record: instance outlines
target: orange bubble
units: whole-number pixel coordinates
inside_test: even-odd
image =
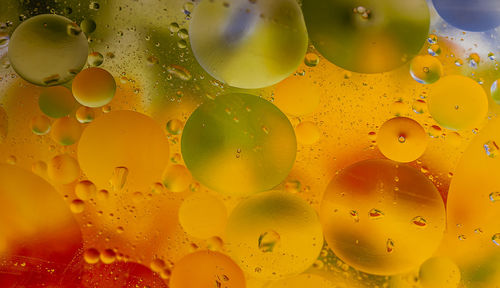
[[[200,251],[189,254],[175,264],[170,281],[170,287],[175,288],[193,288],[208,287],[241,288],[245,287],[245,278],[243,272],[233,260],[227,256],[221,253],[212,251]]]
[[[435,57],[428,55],[420,55],[412,59],[410,67],[410,73],[415,80],[420,83],[425,84],[431,84],[439,80],[443,73],[443,66],[439,60]]]
[[[379,130],[377,138],[377,144],[383,155],[392,160],[400,162],[410,162],[415,160],[421,156],[426,149],[429,140],[427,135],[421,125],[416,121],[406,117],[395,117],[383,123]]]
[[[173,192],[181,192],[187,189],[192,180],[191,174],[185,166],[181,165],[172,165],[167,167],[163,173],[162,179],[164,186],[168,189]]]
[[[89,107],[100,107],[109,103],[114,97],[116,90],[116,83],[112,75],[104,69],[96,67],[90,67],[77,74],[72,83],[72,91],[75,98],[82,105]]]
[[[78,162],[72,157],[66,154],[62,154],[54,157],[50,160],[47,166],[47,170],[49,178],[53,181],[57,183],[64,184],[68,184],[74,181],[78,178],[80,172],[80,168]]]
[[[152,184],[157,182],[161,179],[162,173],[168,162],[169,148],[168,141],[164,131],[157,122],[145,115],[137,112],[123,110],[121,111],[112,111],[96,119],[86,127],[79,142],[78,149],[78,158],[83,171],[92,182],[100,189],[111,189],[110,180],[115,188],[128,188],[131,192],[146,191]]]
[[[64,146],[69,145],[75,144],[79,139],[82,132],[82,128],[80,123],[75,119],[71,117],[64,117],[56,120],[53,124],[51,130],[51,136],[53,140],[59,144]]]
[[[318,128],[315,123],[308,121],[304,121],[306,122],[302,122],[296,126],[295,131],[297,139],[298,142],[307,145],[311,145],[315,143],[320,139],[321,135],[321,134]]]
[[[275,86],[274,95],[274,103],[279,109],[288,114],[298,116],[309,114],[315,111],[319,103],[320,97],[320,89],[317,84],[314,83],[314,79],[308,76],[303,76],[295,74],[280,82]]]
[[[454,130],[458,130],[472,128],[484,120],[488,111],[488,101],[486,93],[478,83],[467,77],[459,75],[450,75],[443,78],[432,86],[428,102],[429,111],[433,118],[443,127]]]

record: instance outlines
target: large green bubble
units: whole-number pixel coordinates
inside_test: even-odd
[[[45,14],[33,17],[21,23],[13,33],[9,43],[8,55],[11,64],[14,69],[23,79],[36,85],[45,86],[50,86],[59,85],[72,79],[84,66],[88,55],[88,43],[86,38],[79,27],[70,20],[62,16],[50,14]]]
[[[189,31],[190,41],[195,57],[203,68],[215,78],[232,86],[242,88],[259,88],[272,85],[282,80],[293,73],[303,59],[307,48],[307,33],[303,17],[300,8],[295,0],[254,1],[242,0],[226,1],[222,0],[203,0],[193,10]]]
[[[248,195],[256,192],[268,190],[280,183],[288,174],[294,162],[296,153],[296,140],[293,128],[285,115],[271,103],[259,97],[246,94],[229,94],[217,97],[214,101],[206,102],[193,112],[185,125],[181,141],[182,154],[187,167],[195,178],[203,184],[219,192],[234,195]]]
[[[309,35],[316,48],[331,62],[347,70],[364,73],[375,73],[389,71],[402,65],[418,54],[424,43],[429,30],[430,20],[430,13],[425,0],[303,0],[303,11]]]

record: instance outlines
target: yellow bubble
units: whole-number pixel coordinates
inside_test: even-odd
[[[100,254],[98,250],[94,248],[88,248],[90,249],[86,249],[83,254],[83,257],[86,262],[90,264],[95,264],[99,261],[100,255]]]
[[[472,128],[480,123],[485,118],[488,111],[488,100],[485,92],[481,86],[473,80],[467,77],[459,75],[450,75],[443,78],[432,86],[428,101],[428,106],[431,116],[443,127],[454,130],[458,130]]]
[[[428,55],[419,55],[414,58],[411,62],[410,69],[410,73],[415,80],[420,83],[425,84],[431,84],[439,80],[443,73],[443,66],[439,60],[435,57]]]
[[[79,199],[74,199],[70,204],[70,208],[72,212],[76,214],[79,213],[83,212],[85,208],[85,202]]]
[[[419,123],[409,118],[403,117],[395,117],[383,123],[379,130],[377,138],[377,144],[382,154],[392,160],[400,162],[410,162],[419,158],[425,151],[429,140],[425,131]]]
[[[205,239],[214,236],[222,236],[224,231],[227,219],[227,212],[224,203],[218,198],[203,192],[194,194],[184,200],[179,209],[179,222],[186,233],[195,237]]]
[[[82,106],[78,108],[75,115],[77,120],[81,123],[89,123],[93,121],[95,117],[95,113],[93,109],[89,107],[83,106]]]
[[[128,171],[124,188],[128,188],[131,192],[140,191],[146,191],[152,184],[157,182],[161,179],[162,173],[168,162],[169,150],[168,141],[163,130],[158,123],[146,115],[132,111],[112,111],[96,119],[85,128],[78,145],[78,158],[83,171],[90,181],[102,189],[111,189],[110,182],[117,167],[125,167]]]
[[[267,279],[276,279],[281,278],[302,272],[311,266],[317,258],[323,245],[323,236],[320,223],[316,213],[304,200],[292,194],[279,191],[271,191],[256,194],[241,202],[233,211],[229,217],[226,230],[227,250],[237,262],[244,271],[253,277]]]
[[[185,166],[181,165],[172,165],[167,167],[163,173],[162,180],[165,187],[169,190],[173,192],[181,192],[187,189],[192,180],[191,174]]]
[[[90,66],[94,66],[95,67],[99,66],[103,63],[104,59],[103,55],[101,53],[97,52],[93,52],[89,54],[88,57],[87,61]]]
[[[109,103],[114,97],[116,90],[116,84],[112,75],[104,69],[95,67],[90,67],[78,73],[72,83],[72,91],[75,98],[82,105],[89,107],[100,107]]]
[[[420,268],[419,275],[420,283],[423,288],[456,288],[460,282],[461,276],[460,270],[456,264],[451,260],[447,258],[443,257],[434,257],[429,259],[422,264]]]
[[[416,268],[434,253],[440,243],[445,227],[445,209],[440,194],[429,179],[412,167],[387,160],[368,160],[356,163],[341,170],[328,186],[324,194],[320,214],[324,232],[328,245],[339,258],[349,265],[363,272],[380,275],[390,275],[407,272]],[[426,226],[421,225],[425,220]]]
[[[77,105],[75,100],[70,90],[63,86],[56,86],[54,87],[47,87],[43,89],[39,97],[39,101],[38,102],[40,110],[46,115],[53,118],[60,118],[69,115]]]
[[[59,15],[51,14],[43,14],[31,18],[22,22],[13,33],[9,43],[8,55],[11,64],[14,69],[23,79],[36,85],[45,86],[59,85],[72,79],[83,67],[87,59],[88,49],[88,43],[86,38],[78,26],[74,24],[71,20]]]
[[[30,123],[32,132],[37,135],[44,135],[48,133],[50,131],[51,125],[49,118],[43,115],[38,115],[40,116],[35,116],[31,119]]]
[[[3,143],[7,137],[8,131],[8,119],[7,114],[3,107],[0,106],[0,143]]]
[[[319,86],[314,81],[314,79],[308,76],[302,76],[294,74],[277,84],[274,91],[274,104],[284,112],[291,115],[300,116],[313,113],[318,106],[321,92]]]
[[[172,119],[168,121],[166,125],[167,132],[171,134],[172,135],[177,135],[181,133],[183,126],[183,122],[177,119]]]
[[[32,164],[32,172],[39,176],[44,177],[47,175],[47,164],[43,161],[37,161]]]
[[[300,274],[300,275],[280,280],[273,282],[272,281],[268,288],[303,288],[307,287],[316,288],[333,288],[338,287],[330,281],[320,275],[304,273],[306,274]]]
[[[47,166],[47,170],[49,178],[54,182],[64,184],[68,184],[76,180],[79,176],[80,172],[80,168],[78,162],[72,157],[66,154],[62,154],[54,157],[50,160]]]
[[[117,256],[115,251],[112,249],[105,249],[100,255],[100,259],[102,263],[106,264],[110,264],[114,262],[115,262]]]
[[[307,145],[311,145],[317,142],[320,138],[321,134],[318,128],[315,123],[309,121],[305,121],[303,122],[302,122],[296,126],[295,131],[298,142]]]
[[[159,273],[164,269],[166,265],[165,261],[164,261],[161,259],[156,258],[150,263],[150,267],[153,272],[155,272]]]
[[[87,200],[94,196],[96,192],[96,187],[92,182],[87,180],[82,180],[84,181],[81,181],[75,185],[75,195],[79,198],[83,200]]]
[[[260,88],[272,85],[282,80],[291,74],[302,61],[307,49],[307,33],[301,10],[296,1],[291,0],[258,1],[234,0],[229,3],[223,0],[202,1],[194,8],[190,22],[189,37],[194,55],[202,67],[215,78],[232,86],[247,89]]]
[[[245,288],[245,278],[243,273],[236,263],[227,256],[219,252],[209,251],[198,251],[185,256],[175,264],[169,283],[171,288],[189,288],[212,287],[237,288]]]
[[[79,139],[81,135],[82,131],[81,124],[77,120],[73,118],[68,116],[69,117],[58,118],[53,124],[51,130],[51,136],[53,140],[59,144],[64,146],[69,145],[75,144]]]

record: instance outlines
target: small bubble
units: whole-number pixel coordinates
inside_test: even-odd
[[[491,202],[495,202],[500,201],[500,192],[493,192],[489,194],[489,198]]]
[[[384,217],[386,215],[383,212],[375,208],[374,208],[369,211],[369,216],[370,218],[375,220],[376,219],[380,219]]]
[[[318,65],[319,63],[319,58],[317,54],[313,53],[307,53],[305,56],[304,61],[305,65],[306,65],[309,67],[314,67]]]
[[[394,249],[394,241],[390,238],[388,238],[386,243],[386,247],[387,253],[392,253]]]
[[[93,10],[97,10],[95,11],[99,10],[100,6],[101,5],[97,2],[91,2],[89,5],[89,9]]]
[[[417,217],[413,218],[411,222],[415,225],[421,228],[425,228],[427,226],[427,222],[424,218],[420,216],[415,216]]]
[[[499,151],[499,148],[495,141],[487,141],[483,146],[487,156],[491,157],[489,158],[494,158],[498,155]]]
[[[120,166],[121,167],[116,167],[114,168],[112,178],[110,179],[110,183],[114,190],[116,191],[121,190],[124,186],[126,182],[128,174],[128,170],[126,167]]]
[[[500,233],[497,233],[492,236],[492,240],[495,245],[500,246]]]
[[[272,230],[265,232],[260,235],[258,241],[258,246],[261,251],[265,253],[269,252],[273,252],[273,250],[280,240],[280,236],[276,231]]]
[[[350,213],[351,216],[356,223],[359,222],[359,216],[357,211],[353,210],[351,210]]]
[[[400,135],[398,138],[398,141],[401,143],[405,143],[406,139],[404,135]]]

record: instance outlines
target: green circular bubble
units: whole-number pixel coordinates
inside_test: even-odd
[[[62,16],[51,14],[43,14],[31,18],[21,23],[13,33],[9,43],[8,56],[11,64],[17,74],[27,81],[40,86],[53,86],[62,84],[72,79],[84,66],[88,55],[88,43],[79,26],[70,20]]]
[[[248,195],[256,192],[268,190],[280,183],[288,174],[295,160],[296,152],[296,140],[293,128],[286,116],[271,103],[259,97],[246,94],[227,94],[205,103],[195,110],[184,126],[181,145],[182,155],[187,167],[195,178],[203,184],[216,191],[232,195]]]
[[[299,6],[295,0],[254,1],[242,0],[226,1],[222,0],[203,0],[194,9],[189,29],[189,36],[193,52],[200,65],[213,77],[230,85],[236,87],[249,89],[270,86],[282,80],[294,72],[303,59],[307,48],[307,33],[302,13]]]
[[[336,65],[351,71],[363,73],[378,73],[392,70],[402,65],[418,54],[423,45],[428,34],[430,23],[430,15],[426,0],[303,0],[303,12],[310,38],[317,49],[323,56]]]
[[[42,112],[48,116],[54,118],[60,118],[69,115],[75,108],[77,104],[71,92],[68,88],[61,86],[56,86],[54,87],[47,87],[43,89],[39,97],[39,107]]]
[[[89,34],[93,32],[94,32],[97,26],[94,20],[90,19],[86,19],[81,22],[80,26],[83,32],[87,33],[85,34]]]

